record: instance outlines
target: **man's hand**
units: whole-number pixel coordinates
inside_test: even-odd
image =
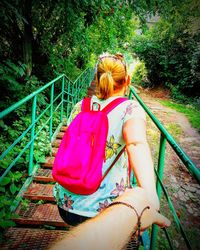
[[[170,221],[165,217],[156,211],[155,207],[150,203],[147,195],[144,189],[140,188],[141,187],[137,187],[132,189],[127,189],[122,196],[118,197],[115,201],[122,201],[127,203],[131,205],[135,208],[138,213],[139,216],[145,207],[149,206],[150,208],[145,210],[141,218],[141,231],[143,231],[153,224],[155,224],[154,223],[163,228],[164,227],[169,227],[170,225]]]

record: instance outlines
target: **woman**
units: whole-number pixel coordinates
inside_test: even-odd
[[[106,160],[103,165],[102,169],[103,173],[107,170],[123,147],[126,145],[126,153],[123,153],[102,182],[98,190],[94,193],[90,195],[78,195],[71,192],[56,183],[54,190],[54,195],[57,201],[60,214],[64,221],[71,225],[75,225],[87,219],[96,215],[109,205],[114,199],[122,194],[129,186],[129,164],[135,175],[139,186],[146,190],[150,202],[158,211],[159,207],[159,202],[156,191],[154,176],[153,164],[149,148],[146,137],[146,118],[143,110],[136,101],[128,100],[119,105],[108,114],[109,126],[106,148]],[[92,96],[92,103],[98,103],[102,109],[113,100],[124,95],[130,82],[130,78],[127,73],[126,65],[121,55],[112,55],[106,54],[101,56],[97,65],[96,79],[97,89],[96,95]],[[81,102],[77,103],[72,111],[68,121],[68,126],[81,109]]]

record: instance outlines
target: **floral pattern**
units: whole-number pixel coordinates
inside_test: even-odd
[[[105,200],[104,203],[99,202],[99,209],[98,207],[97,212],[102,212],[107,206],[108,208],[109,203],[108,200]]]
[[[75,202],[71,199],[71,195],[67,196],[68,195],[64,194],[64,204],[62,205],[63,209],[67,210],[72,209],[73,209],[72,204]]]
[[[122,195],[125,190],[124,180],[122,177],[120,184],[118,183],[116,183],[116,187],[111,193],[111,195],[118,196]]]
[[[126,109],[122,118],[123,121],[127,115],[131,116],[133,113],[135,108],[138,108],[138,104],[136,103],[132,104],[134,103],[130,103],[126,108]]]
[[[113,135],[112,135],[109,140],[108,142],[107,140],[106,147],[106,159],[112,158],[112,157],[114,154],[117,155],[117,149],[120,148],[121,144],[116,142],[115,143],[115,139]]]

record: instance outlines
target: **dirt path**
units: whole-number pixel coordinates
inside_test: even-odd
[[[167,145],[167,152],[165,162],[165,167],[164,182],[171,199],[173,202],[178,216],[183,224],[188,236],[192,243],[194,249],[200,249],[200,209],[200,186],[191,176],[186,168],[173,151],[169,145]],[[195,164],[200,169],[200,134],[193,128],[191,126],[186,117],[182,114],[170,108],[163,106],[158,102],[166,96],[161,92],[157,92],[140,90],[140,96],[145,103],[166,128]],[[158,147],[160,134],[158,130],[150,119],[147,120],[147,130],[148,138],[154,159],[156,160],[158,156]],[[171,230],[173,236],[176,249],[186,249],[182,241],[175,231]],[[164,201],[163,209],[165,211],[167,211],[167,206]],[[167,249],[162,247],[158,249]]]

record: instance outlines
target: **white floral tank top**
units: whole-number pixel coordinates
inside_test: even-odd
[[[102,182],[98,190],[94,193],[90,195],[81,195],[75,194],[67,190],[61,186],[57,182],[54,188],[54,196],[57,202],[58,206],[72,213],[88,217],[93,217],[99,213],[111,203],[113,199],[122,194],[128,186],[128,161],[126,152],[124,152],[112,168],[108,174]],[[108,114],[109,128],[106,146],[106,160],[104,164],[102,169],[103,173],[107,170],[118,154],[122,149],[125,145],[122,134],[122,130],[124,123],[128,120],[132,118],[140,118],[146,120],[145,113],[139,103],[133,100],[127,100],[119,105]],[[92,102],[96,102],[100,104],[102,110],[108,103],[119,97],[111,97],[105,100],[100,100],[95,96],[92,97]],[[69,125],[76,115],[80,112],[81,108],[81,101],[74,106],[67,123]]]

